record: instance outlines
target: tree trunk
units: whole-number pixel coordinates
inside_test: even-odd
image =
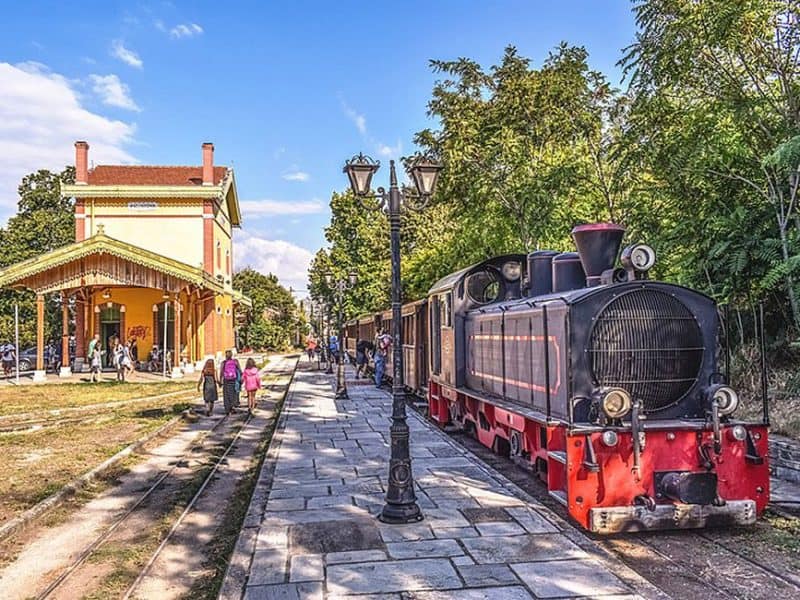
[[[794,280],[791,273],[787,273],[785,280],[793,319],[796,331],[800,331],[800,313],[794,288]],[[784,262],[788,262],[790,257],[789,254],[789,243],[787,237],[785,224],[779,221],[779,228],[781,243],[781,248]]]

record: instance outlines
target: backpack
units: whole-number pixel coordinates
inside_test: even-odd
[[[239,371],[236,363],[234,359],[230,359],[225,361],[223,368],[223,379],[230,380],[238,380],[239,376]]]

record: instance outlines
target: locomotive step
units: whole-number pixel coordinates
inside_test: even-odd
[[[567,461],[566,452],[562,451],[548,451],[548,457],[551,459],[561,463],[565,465]]]
[[[567,506],[567,498],[566,493],[562,490],[549,490],[549,495],[560,503],[564,506]]]

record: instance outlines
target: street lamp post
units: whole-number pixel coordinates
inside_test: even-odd
[[[340,279],[334,280],[333,274],[325,274],[325,280],[328,286],[334,293],[334,299],[336,303],[338,328],[339,332],[338,345],[337,386],[335,397],[337,399],[347,399],[348,397],[344,374],[344,327],[343,312],[344,292],[354,286],[357,281],[357,275],[354,273],[350,273],[347,279]]]
[[[332,317],[331,315],[332,309],[329,304],[325,303],[325,313],[327,317],[327,325],[325,328],[325,338],[326,342],[325,349],[325,354],[327,363],[327,367],[325,373],[331,375],[333,374],[331,355],[331,323]]]
[[[398,186],[395,162],[390,160],[390,186],[388,192],[383,188],[378,188],[376,195],[371,192],[371,179],[380,166],[379,162],[360,154],[347,161],[343,170],[347,175],[354,194],[360,198],[371,197],[378,199],[380,209],[386,213],[390,221],[391,266],[392,331],[393,345],[392,424],[390,429],[391,451],[386,502],[378,519],[387,523],[401,524],[419,521],[424,518],[418,505],[415,493],[409,444],[409,432],[406,413],[402,358],[402,340],[400,236],[400,218],[402,208],[420,208],[433,193],[441,166],[423,157],[416,157],[409,170],[419,195],[412,194]]]

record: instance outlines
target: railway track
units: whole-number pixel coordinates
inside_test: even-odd
[[[769,546],[768,542],[758,542],[758,536],[767,534],[770,526],[760,522],[755,530],[690,530],[620,535],[609,537],[587,534],[571,524],[563,506],[551,498],[544,484],[534,475],[513,463],[510,459],[496,454],[464,432],[450,434],[455,440],[468,449],[486,464],[494,468],[565,520],[573,541],[580,544],[580,538],[586,534],[608,559],[620,561],[670,597],[680,599],[688,598],[769,600],[782,597],[800,597],[800,577],[794,574],[798,571],[785,563],[775,564],[767,557],[759,556],[759,544]],[[412,402],[408,405],[425,416],[425,404]],[[795,559],[800,563],[800,555]]]
[[[139,539],[136,528],[148,523],[151,529],[161,520],[162,526],[165,518],[172,518],[171,526],[139,571],[137,576],[120,597],[127,599],[135,597],[138,588],[171,540],[173,536],[207,490],[209,485],[225,465],[241,434],[253,418],[244,411],[220,419],[197,440],[144,490],[130,506],[81,549],[74,560],[53,579],[46,588],[34,596],[39,600],[75,597],[76,590],[84,593],[82,586],[91,577],[80,572],[102,554],[105,547],[123,547],[127,549]],[[193,492],[185,505],[179,502],[172,504],[154,518],[152,514],[153,504],[168,498],[173,498],[188,488]],[[278,369],[271,369],[265,373],[268,379],[292,372],[284,359]],[[178,517],[170,517],[171,513],[182,508]]]

